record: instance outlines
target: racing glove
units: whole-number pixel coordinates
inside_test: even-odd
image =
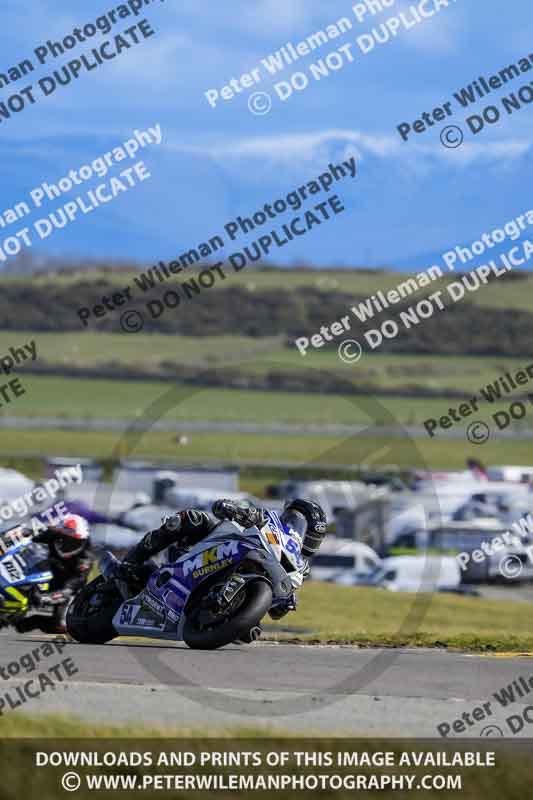
[[[182,526],[182,512],[181,512],[167,516],[162,520],[162,524],[159,530],[161,531],[178,533]]]
[[[266,522],[266,516],[263,509],[257,508],[247,501],[236,502],[226,499],[221,499],[212,504],[212,514],[220,520],[228,520],[233,521],[245,528],[256,526],[260,529]]]
[[[140,583],[142,579],[141,573],[144,565],[141,563],[136,563],[132,561],[126,560],[120,563],[116,568],[116,577],[123,581],[128,585]]]

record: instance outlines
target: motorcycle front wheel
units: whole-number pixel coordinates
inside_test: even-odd
[[[71,603],[67,611],[66,621],[67,631],[74,639],[81,643],[103,644],[115,638],[118,634],[112,624],[112,619],[123,601],[117,589],[101,575],[88,584],[79,592]]]
[[[227,609],[222,609],[219,614],[209,612],[202,600],[188,611],[183,633],[183,639],[188,646],[193,649],[217,649],[235,641],[245,638],[252,628],[257,627],[272,605],[272,589],[266,581],[258,579],[247,582],[237,594]]]

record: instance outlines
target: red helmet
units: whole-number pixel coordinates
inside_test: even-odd
[[[86,545],[90,537],[89,527],[87,521],[81,516],[74,514],[67,514],[64,518],[61,523],[50,528],[51,531],[57,535],[54,541],[54,547],[57,553],[60,557],[65,559],[70,558],[80,553]]]

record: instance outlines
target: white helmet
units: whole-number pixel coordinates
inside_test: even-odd
[[[70,558],[78,554],[83,550],[90,538],[90,533],[87,521],[81,516],[74,514],[67,514],[59,525],[52,526],[49,530],[58,535],[54,542],[54,547],[57,553],[61,558],[66,559]]]

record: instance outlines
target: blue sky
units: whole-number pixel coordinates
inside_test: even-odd
[[[359,23],[345,0],[231,0],[223,5],[201,0],[167,1],[149,6],[141,17],[122,20],[111,32],[40,68],[25,80],[0,89],[0,101],[146,16],[157,35],[34,105],[0,125],[1,192],[0,213],[22,199],[41,181],[53,182],[126,139],[134,129],[161,125],[164,143],[143,153],[153,178],[35,246],[35,253],[130,259],[146,264],[178,255],[223,229],[224,224],[239,214],[246,216],[323,172],[329,164],[354,155],[359,163],[357,180],[338,186],[347,212],[282,249],[275,261],[286,265],[303,260],[318,266],[388,266],[400,269],[428,266],[444,251],[473,240],[533,207],[530,198],[533,104],[473,137],[464,124],[464,118],[533,80],[533,69],[506,89],[494,92],[470,112],[457,109],[451,122],[465,127],[465,144],[456,150],[446,150],[439,141],[441,124],[403,144],[395,128],[442,104],[479,75],[489,76],[533,51],[531,0],[513,0],[512,4],[461,0],[363,57],[355,43],[356,37],[407,8],[411,3],[399,0],[388,11]],[[203,94],[256,67],[263,58],[290,41],[295,44],[344,16],[354,22],[352,31],[289,68],[278,79],[283,79],[350,41],[356,61],[281,103],[263,69],[261,84],[213,110]],[[27,57],[47,39],[58,39],[121,4],[96,1],[88,12],[86,4],[52,0],[3,0],[0,74]],[[274,103],[270,114],[256,117],[248,110],[248,97],[254,89],[270,92]],[[21,226],[0,230],[0,241]]]

